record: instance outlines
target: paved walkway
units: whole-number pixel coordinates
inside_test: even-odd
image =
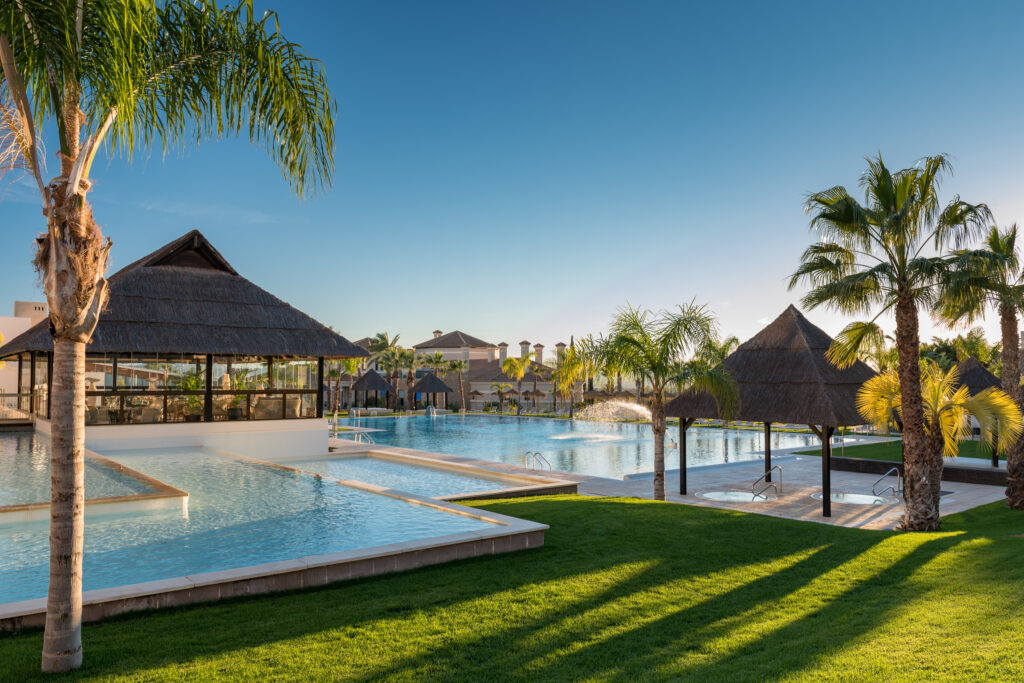
[[[672,502],[727,509],[857,528],[890,529],[896,526],[903,514],[903,501],[888,494],[893,503],[882,505],[860,505],[832,502],[832,517],[822,517],[822,501],[811,496],[821,493],[821,458],[778,453],[772,461],[783,468],[781,487],[771,500],[757,502],[726,502],[710,500],[702,495],[712,491],[733,491],[750,493],[752,484],[763,472],[763,461],[691,468],[688,472],[688,495],[679,495],[679,472],[670,472],[666,477],[667,499]],[[653,479],[648,475],[639,475],[624,481],[562,472],[553,472],[557,478],[579,482],[579,493],[583,495],[646,498],[653,499]],[[341,439],[331,439],[331,447],[342,452],[362,452],[369,451],[402,453],[511,473],[534,474],[538,472],[520,466],[376,444],[357,443]],[[943,516],[1004,499],[1003,487],[943,481],[941,511]],[[831,483],[833,492],[869,494],[879,475],[832,470]]]

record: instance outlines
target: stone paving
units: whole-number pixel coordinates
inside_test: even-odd
[[[763,472],[763,460],[688,469],[688,494],[680,496],[678,472],[669,472],[666,477],[667,500],[678,503],[734,510],[857,528],[890,529],[897,525],[903,514],[903,501],[888,494],[895,502],[887,505],[860,505],[832,502],[832,517],[822,517],[822,501],[811,496],[821,493],[821,459],[813,456],[797,456],[787,452],[773,453],[772,463],[783,469],[780,491],[769,490],[775,499],[759,502],[726,502],[710,500],[700,495],[712,491],[750,492],[752,484]],[[563,472],[552,472],[559,479],[578,481],[580,495],[653,498],[653,478],[640,475],[623,481]],[[343,439],[332,439],[332,449],[343,452],[373,451],[402,453],[511,473],[534,474],[539,472],[520,466],[376,444],[357,443]],[[1003,487],[943,481],[942,487],[941,514],[947,515],[1003,499]],[[833,492],[869,494],[879,475],[832,470],[831,485]],[[950,464],[988,466],[984,461],[959,458],[950,460]],[[878,487],[895,483],[895,476]]]

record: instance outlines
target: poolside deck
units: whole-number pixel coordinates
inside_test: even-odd
[[[774,500],[754,503],[721,502],[699,497],[701,492],[729,490],[750,492],[752,483],[763,473],[763,461],[756,461],[690,468],[688,472],[688,496],[679,495],[679,472],[669,472],[666,477],[667,500],[678,503],[726,509],[856,528],[875,529],[894,529],[903,515],[902,501],[889,505],[858,505],[832,502],[832,517],[821,517],[822,502],[811,495],[821,492],[821,461],[818,457],[773,453],[773,463],[783,467],[782,490]],[[625,480],[610,479],[556,471],[558,479],[576,481],[580,495],[653,498],[653,483],[650,477],[639,476]],[[942,515],[952,514],[1005,498],[1003,487],[943,481]],[[374,444],[373,451],[395,452],[502,472],[537,475],[538,471],[504,463],[467,458],[379,444]],[[831,474],[833,492],[869,493],[879,475],[833,470]],[[339,439],[334,442],[338,451],[366,451],[366,444]]]

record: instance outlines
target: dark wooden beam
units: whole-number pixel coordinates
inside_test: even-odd
[[[772,481],[771,476],[771,471],[772,467],[771,462],[771,445],[770,441],[771,437],[771,423],[766,421],[764,425],[765,453],[764,463],[765,477],[765,481],[769,483]]]
[[[323,418],[324,386],[324,378],[325,362],[324,357],[318,357],[318,374],[316,418]]]
[[[695,418],[679,418],[679,437],[680,479],[680,495],[687,495],[687,454],[686,435],[688,427],[692,425]]]
[[[36,367],[36,351],[30,352],[29,385],[29,411],[31,414],[35,414],[35,403]]]

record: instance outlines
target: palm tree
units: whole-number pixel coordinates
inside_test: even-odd
[[[357,358],[347,358],[341,360],[341,370],[350,377],[349,386],[344,389],[349,393],[349,399],[345,402],[349,408],[352,402],[351,393],[353,392],[352,388],[359,373],[363,366],[365,359]]]
[[[81,666],[81,579],[83,526],[84,354],[109,294],[105,275],[111,243],[102,236],[88,201],[93,163],[101,147],[131,157],[148,153],[157,142],[163,150],[229,134],[244,134],[265,148],[300,197],[331,183],[334,144],[333,101],[326,86],[322,65],[280,33],[276,14],[268,12],[257,18],[249,0],[228,8],[185,0],[157,2],[42,0],[0,2],[0,109],[0,139],[7,144],[0,152],[0,172],[15,167],[27,172],[37,186],[47,230],[37,242],[35,264],[45,288],[54,343],[52,404],[51,569],[42,661],[43,671],[64,671]],[[61,169],[49,182],[44,175],[41,133],[47,125],[56,130]]]
[[[464,380],[463,373],[467,371],[469,366],[466,360],[454,360],[449,362],[447,368],[448,372],[458,374],[459,387],[460,405],[463,411],[468,412],[468,407],[466,403],[466,398],[464,388]]]
[[[448,367],[448,362],[442,352],[434,352],[436,353],[422,355],[418,357],[422,366],[432,370],[434,374],[440,376],[444,368]]]
[[[918,306],[934,302],[937,282],[948,269],[946,258],[923,255],[926,249],[942,249],[951,243],[958,248],[978,233],[991,215],[986,205],[971,205],[955,198],[942,208],[937,194],[942,175],[950,171],[948,159],[942,155],[924,158],[917,166],[891,173],[880,158],[867,159],[868,167],[860,179],[867,198],[863,206],[841,186],[810,194],[805,207],[812,214],[811,227],[822,239],[807,249],[790,281],[791,289],[806,280],[812,287],[801,301],[809,308],[825,305],[846,314],[869,314],[878,309],[871,321],[850,323],[840,334],[829,351],[829,359],[840,368],[854,363],[862,347],[881,344],[883,335],[876,321],[884,312],[895,311],[898,366],[902,395],[906,511],[901,525],[908,530],[930,530],[938,528],[938,500],[932,495],[929,483],[936,474],[928,461],[921,392],[919,357]]]
[[[1015,224],[1005,231],[992,227],[983,248],[958,251],[951,259],[955,268],[942,284],[937,310],[942,318],[952,323],[973,322],[982,318],[986,308],[993,307],[998,311],[1001,330],[1001,387],[1020,406],[1022,401],[1019,338],[1019,313],[1024,307],[1024,269],[1022,269],[1016,244],[1018,229]],[[1024,509],[1024,440],[1015,442],[1007,451],[1007,503],[1013,509]],[[967,352],[978,343],[965,342],[960,346]]]
[[[999,451],[1004,451],[1017,441],[1023,427],[1021,411],[1016,401],[1004,391],[989,388],[972,396],[965,385],[957,386],[959,378],[956,368],[945,371],[933,362],[924,361],[921,401],[923,408],[926,454],[936,475],[926,483],[935,499],[939,499],[944,456],[951,457],[957,455],[959,442],[971,436],[970,415],[976,419],[981,429],[981,442],[986,446],[994,445]],[[889,370],[874,377],[866,382],[858,393],[857,404],[862,416],[881,430],[888,429],[894,418],[903,416],[902,383],[896,371]]]
[[[393,346],[383,350],[377,355],[376,360],[378,364],[385,372],[388,376],[393,390],[389,392],[388,401],[390,410],[397,410],[397,392],[399,372],[404,366],[404,348]]]
[[[539,363],[533,363],[531,366],[531,371],[533,379],[533,388],[532,407],[536,412],[538,388],[538,382],[543,379],[543,374],[545,370],[544,366]]]
[[[407,370],[406,381],[407,385],[406,392],[406,404],[405,409],[410,411],[415,409],[415,397],[411,391],[415,383],[415,370],[423,366],[422,358],[416,354],[414,350],[410,349],[402,349],[401,358],[401,367]]]
[[[519,358],[507,357],[501,364],[501,370],[510,379],[518,383],[517,389],[519,396],[517,403],[516,415],[521,415],[522,409],[522,381],[527,371],[530,366],[530,362],[533,354],[531,352]]]
[[[712,315],[705,306],[692,303],[680,307],[678,312],[664,312],[656,314],[628,306],[620,311],[612,322],[607,344],[601,346],[599,353],[622,369],[624,373],[641,381],[651,389],[651,419],[654,436],[654,498],[665,501],[665,476],[664,441],[666,426],[664,407],[666,389],[673,383],[682,384],[711,394],[719,404],[721,412],[728,413],[735,398],[735,388],[723,371],[704,367],[696,364],[680,377],[686,357],[703,348],[716,337],[716,324]]]
[[[491,392],[497,394],[499,398],[499,413],[503,413],[504,400],[504,396],[506,392],[512,389],[512,385],[505,383],[491,383]]]
[[[370,354],[369,362],[375,361],[384,353],[392,349],[398,348],[398,342],[400,335],[396,334],[393,338],[386,332],[378,332],[370,341],[368,347]]]

